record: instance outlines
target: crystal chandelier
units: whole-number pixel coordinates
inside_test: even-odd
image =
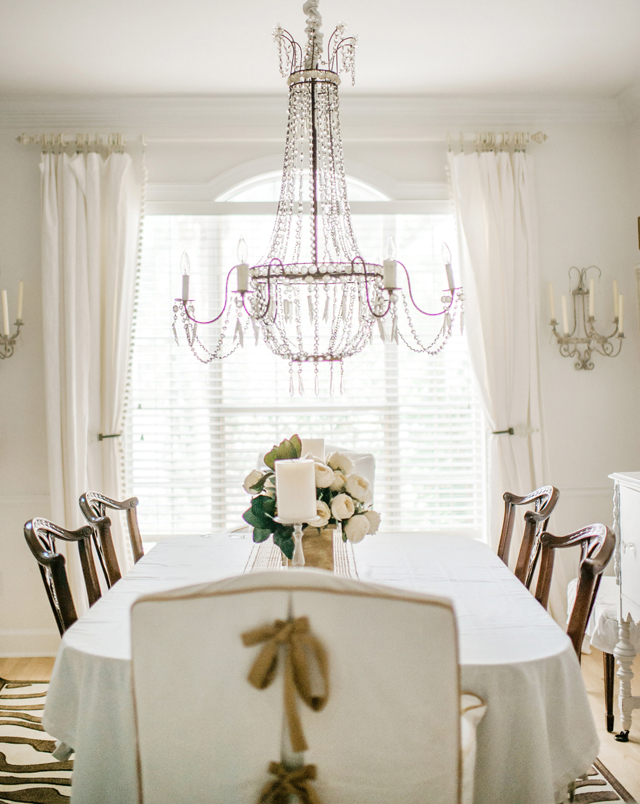
[[[408,268],[396,259],[394,242],[389,238],[383,264],[368,261],[361,255],[353,231],[348,200],[339,117],[339,73],[349,73],[354,81],[355,37],[345,36],[345,26],[337,25],[324,52],[318,0],[307,0],[304,5],[307,40],[304,49],[280,26],[273,33],[279,50],[280,70],[289,85],[289,103],[283,174],[276,219],[267,254],[257,265],[248,265],[244,240],[240,241],[238,252],[239,263],[228,272],[224,287],[224,304],[220,313],[209,321],[198,320],[189,293],[189,262],[184,254],[182,298],[174,300],[174,335],[180,314],[189,346],[202,363],[227,357],[241,347],[250,326],[257,344],[260,334],[271,351],[294,365],[314,364],[317,384],[318,365],[328,363],[332,367],[363,350],[377,329],[384,342],[403,342],[415,352],[437,354],[449,339],[455,314],[462,313],[462,289],[454,285],[449,248],[443,247],[447,281],[437,312],[425,312],[414,302]],[[422,315],[442,317],[441,327],[429,344],[420,339],[411,320],[413,309]],[[197,328],[199,324],[216,325],[212,350],[200,341]],[[228,291],[232,273],[236,274],[236,291]]]

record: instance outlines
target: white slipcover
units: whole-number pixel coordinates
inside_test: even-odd
[[[240,634],[288,617],[308,616],[312,634],[320,640],[329,654],[329,701],[323,710],[315,713],[299,701],[298,708],[309,748],[303,762],[316,764],[319,776],[313,785],[321,800],[333,804],[421,804],[432,800],[442,804],[459,802],[460,741],[458,719],[460,697],[456,626],[450,601],[342,578],[323,571],[295,570],[285,573],[256,573],[139,599],[132,608],[132,660],[143,797],[145,804],[209,801],[239,804],[256,801],[269,776],[269,762],[280,761],[283,718],[282,649],[275,682],[265,690],[255,690],[246,677],[262,646],[244,647]]]

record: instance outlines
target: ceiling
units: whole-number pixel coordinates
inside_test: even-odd
[[[337,21],[344,21],[359,38],[356,68],[357,93],[417,93],[433,95],[506,94],[580,95],[586,97],[614,97],[640,79],[640,1],[634,0],[396,0],[321,0],[320,7],[327,36]],[[0,0],[0,95],[106,95],[279,93],[285,91],[270,31],[279,22],[300,40],[304,26],[301,0],[102,0]]]

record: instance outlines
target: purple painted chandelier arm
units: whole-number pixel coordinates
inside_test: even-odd
[[[217,322],[223,315],[227,307],[228,299],[228,286],[230,277],[233,271],[236,270],[236,265],[228,272],[225,283],[225,298],[223,307],[219,315],[208,321],[201,321],[195,318],[189,313],[186,300],[180,299],[176,299],[176,302],[183,305],[184,311],[188,319],[197,324],[206,325]]]
[[[440,311],[432,313],[422,310],[416,303],[413,297],[409,273],[405,265],[401,261],[396,261],[403,269],[406,275],[409,297],[415,309],[422,314],[431,317],[435,317],[443,315],[451,310],[456,296],[456,292],[460,290],[460,288],[455,288],[445,291],[450,293],[451,297],[448,304]]]

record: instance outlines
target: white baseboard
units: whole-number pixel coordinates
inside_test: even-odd
[[[24,629],[22,630],[0,630],[0,658],[6,658],[53,657],[57,654],[60,643],[60,635],[55,629]]]

